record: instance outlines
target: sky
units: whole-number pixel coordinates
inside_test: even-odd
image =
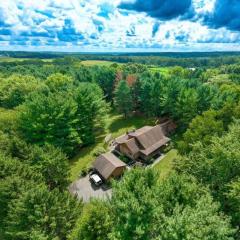
[[[196,51],[240,51],[240,0],[0,0],[0,50],[55,51],[78,52],[147,52]]]

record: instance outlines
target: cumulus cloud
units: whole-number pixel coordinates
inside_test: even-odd
[[[182,1],[174,0],[147,0],[149,1],[143,0],[137,0],[133,2],[134,1],[123,1],[119,6],[119,8],[141,12],[145,12],[146,13],[150,16],[162,20],[167,20],[172,19],[177,17],[188,18],[192,17],[193,15],[192,0],[180,0]]]
[[[110,1],[104,0],[39,0],[35,1],[13,0],[9,0],[1,2],[0,9],[0,48],[5,49],[8,47],[18,49],[22,46],[26,46],[27,49],[55,50],[98,51],[102,49],[104,51],[132,50],[150,51],[154,49],[163,51],[180,50],[208,50],[209,48],[216,49],[221,46],[224,50],[228,46],[231,51],[233,47],[239,45],[240,39],[240,31],[236,31],[238,28],[239,19],[235,10],[239,5],[237,0],[232,0],[233,6],[226,6],[227,0],[183,0],[179,1],[167,0],[124,0],[114,0]],[[228,9],[230,14],[222,14],[223,8]]]
[[[204,16],[204,23],[213,28],[218,28],[225,27],[231,30],[238,31],[240,31],[240,1],[238,0],[216,0],[214,8],[212,12],[210,12]]]

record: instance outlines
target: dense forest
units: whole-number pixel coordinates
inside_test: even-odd
[[[51,52],[24,52],[0,51],[0,57],[12,57],[18,59],[20,58],[41,60],[48,59],[59,59],[71,57],[84,61],[85,60],[99,60],[112,61],[120,63],[135,63],[153,65],[161,66],[165,67],[170,66],[195,67],[217,67],[220,65],[226,65],[239,63],[239,59],[240,53],[238,52],[164,52],[160,53],[156,52],[150,53],[107,53],[103,54],[95,53],[65,53],[57,52],[59,53]]]
[[[44,57],[28,53],[2,53],[0,64],[0,227],[0,239],[7,240],[108,240],[178,240],[182,239],[201,240],[240,240],[240,59],[239,54],[198,54],[177,55],[173,54],[140,56],[136,55],[70,55],[66,56],[50,53]],[[157,122],[164,118],[172,119],[178,128],[171,136],[172,142],[169,147],[178,151],[170,173],[161,178],[160,173],[152,168],[137,168],[127,172],[120,181],[112,181],[112,197],[105,200],[93,199],[88,203],[84,203],[69,193],[71,161],[77,154],[98,141],[98,135],[105,135],[106,122],[112,112],[120,114],[125,122],[131,117],[150,119]],[[84,64],[84,60],[102,60],[113,61],[106,64]],[[17,57],[7,61],[4,56]]]

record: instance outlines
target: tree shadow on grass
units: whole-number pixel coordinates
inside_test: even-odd
[[[97,137],[96,138],[95,143],[88,146],[86,146],[79,148],[79,149],[76,153],[74,157],[70,159],[70,163],[73,164],[75,164],[73,163],[79,160],[79,158],[83,158],[87,156],[92,153],[93,153],[93,152],[100,143],[104,143],[104,136],[102,135]]]
[[[109,133],[117,134],[117,133],[121,132],[121,134],[129,130],[136,129],[142,127],[146,125],[150,125],[154,124],[154,120],[152,119],[136,116],[125,118],[122,116],[120,116],[114,120],[108,127]]]
[[[95,159],[94,153],[97,148],[103,146],[104,142],[104,137],[103,135],[96,138],[96,142],[94,144],[80,148],[79,149],[75,156],[71,159],[70,158],[71,171],[71,175],[70,179],[73,180],[79,177],[80,173],[83,169],[87,169],[87,168],[91,167],[91,164]]]

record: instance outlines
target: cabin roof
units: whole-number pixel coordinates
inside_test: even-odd
[[[106,179],[108,179],[112,174],[115,169],[119,167],[124,167],[127,165],[123,162],[112,153],[108,152],[109,153],[102,154],[98,157],[96,159],[93,165],[94,168]]]

